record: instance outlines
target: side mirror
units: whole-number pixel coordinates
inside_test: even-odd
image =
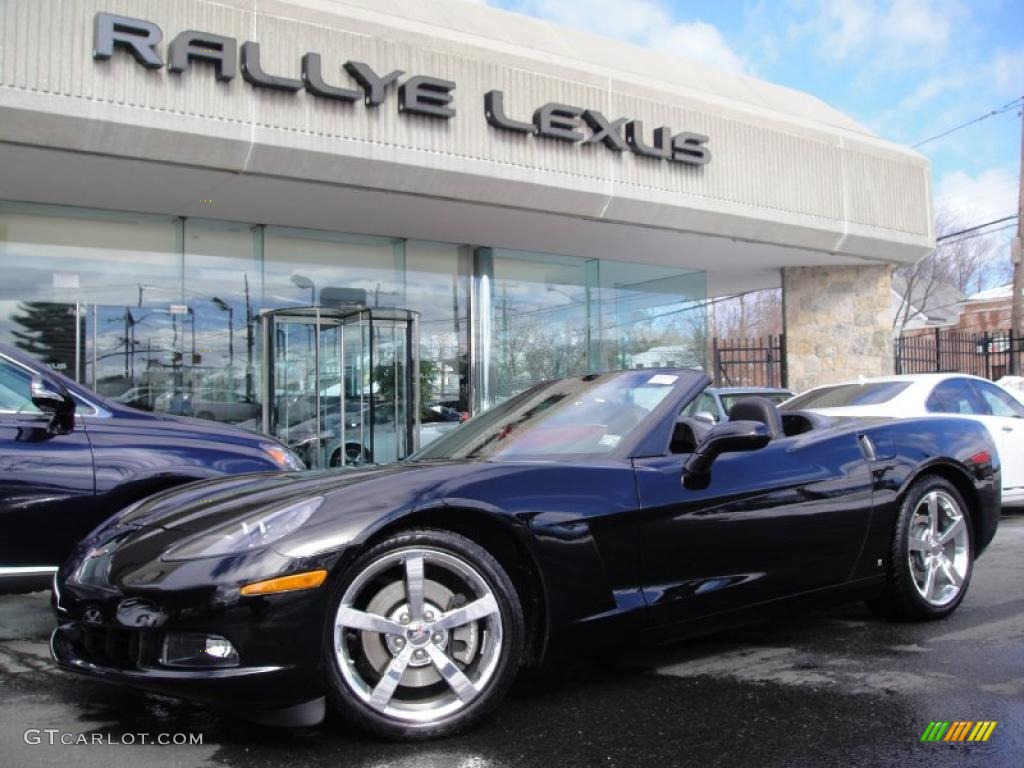
[[[42,411],[51,414],[51,431],[58,434],[65,434],[71,432],[74,427],[75,401],[67,391],[56,382],[46,382],[40,375],[32,376],[30,387],[31,399],[34,405]]]
[[[710,480],[711,466],[720,454],[727,453],[759,450],[769,443],[772,436],[767,426],[761,422],[751,421],[735,421],[720,424],[711,429],[697,448],[686,461],[683,470],[682,482],[685,488],[695,490],[706,488]]]

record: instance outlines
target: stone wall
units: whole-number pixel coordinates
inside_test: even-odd
[[[802,267],[784,268],[782,278],[789,389],[800,392],[815,386],[868,376],[886,375],[893,372],[891,285],[891,266],[867,266]]]

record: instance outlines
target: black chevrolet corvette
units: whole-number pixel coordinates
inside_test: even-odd
[[[57,574],[53,596],[59,624],[52,637],[52,655],[66,669],[146,689],[225,705],[268,723],[309,725],[322,719],[328,701],[356,725],[391,738],[422,738],[460,731],[495,708],[520,668],[637,640],[664,641],[749,621],[774,608],[864,599],[890,617],[918,620],[946,617],[963,601],[973,562],[996,533],[1000,491],[998,456],[983,425],[941,418],[854,421],[798,412],[781,414],[765,399],[738,401],[720,426],[679,414],[709,383],[703,373],[675,370],[641,370],[585,376],[538,385],[467,423],[400,464],[354,470],[238,476],[196,483],[151,497],[120,512],[89,536]]]

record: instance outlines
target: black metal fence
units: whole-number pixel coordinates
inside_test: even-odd
[[[902,336],[895,341],[895,372],[900,373],[959,372],[996,380],[1005,375],[1017,374],[1020,369],[1021,357],[1024,352],[1024,341],[1011,330],[977,333],[954,330],[935,329],[932,333]]]
[[[712,372],[715,386],[787,387],[787,380],[785,358],[785,336],[781,335],[762,338],[738,339],[720,339],[716,337],[712,340]]]

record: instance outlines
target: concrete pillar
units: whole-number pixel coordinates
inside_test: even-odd
[[[789,388],[798,393],[815,386],[855,379],[859,376],[879,376],[893,373],[891,278],[892,267],[885,265],[802,267],[784,268],[782,272],[783,299]]]

